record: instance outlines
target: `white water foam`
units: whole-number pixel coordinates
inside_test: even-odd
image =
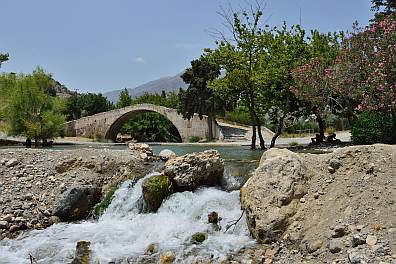
[[[113,260],[118,260],[122,263],[134,263],[132,262],[122,262],[123,259],[132,258],[138,258],[143,255],[148,245],[152,243],[159,243],[159,252],[170,251],[176,253],[176,263],[189,263],[196,256],[212,256],[214,260],[220,261],[224,259],[226,254],[237,251],[254,243],[248,232],[245,217],[237,224],[235,228],[225,233],[226,226],[230,221],[238,219],[241,214],[239,198],[239,191],[227,192],[213,188],[205,188],[192,192],[175,193],[164,202],[157,213],[145,214],[139,214],[139,208],[143,178],[133,186],[130,181],[125,182],[116,192],[113,201],[102,217],[97,221],[87,221],[79,223],[61,224],[54,225],[44,230],[27,232],[16,240],[7,240],[0,241],[0,264],[19,264],[30,263],[29,254],[33,255],[38,264],[46,263],[70,263],[73,258],[77,241],[84,240],[90,241],[95,260],[103,264]],[[213,211],[217,211],[222,218],[221,224],[222,230],[218,232],[211,230],[211,226],[207,223],[207,214]],[[208,238],[200,245],[191,244],[191,236],[197,232],[208,232]]]

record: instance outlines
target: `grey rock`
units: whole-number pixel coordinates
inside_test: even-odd
[[[348,252],[348,258],[351,264],[367,264],[368,262],[368,258],[363,254],[356,250],[351,250],[349,251]]]
[[[302,158],[297,154],[285,149],[277,149],[273,148],[265,152],[262,157],[259,165],[254,174],[245,184],[241,190],[241,206],[245,209],[247,222],[250,231],[253,237],[263,243],[268,243],[276,240],[280,238],[288,226],[288,218],[296,213],[297,208],[296,204],[307,192],[308,171]]]
[[[360,245],[362,245],[366,243],[366,240],[359,235],[357,234],[356,234],[352,236],[352,247],[356,247]]]
[[[169,160],[165,164],[163,174],[171,180],[175,187],[176,191],[192,191],[202,186],[213,186],[220,185],[224,170],[224,163],[217,150],[209,150],[202,152],[189,154]]]
[[[5,165],[7,166],[5,167],[13,167],[19,163],[17,159],[13,158],[11,159],[8,161],[7,161]]]
[[[7,229],[8,227],[8,222],[6,221],[0,221],[0,229]]]
[[[162,150],[159,154],[160,159],[164,161],[166,161],[170,159],[176,158],[177,156],[174,152],[168,149],[163,149],[165,150]]]
[[[342,237],[346,235],[348,231],[347,227],[342,225],[338,225],[340,226],[336,226],[333,231],[332,236],[334,238],[338,238]]]
[[[332,159],[329,161],[329,165],[336,170],[340,168],[342,165],[341,161],[338,159]]]
[[[306,248],[308,252],[309,253],[313,253],[320,249],[322,247],[323,243],[323,241],[321,240],[315,240],[311,241],[307,241],[306,244]]]
[[[65,191],[60,198],[56,203],[53,210],[52,209],[52,214],[59,217],[61,221],[70,221],[81,220],[87,217],[91,212],[95,204],[100,201],[101,193],[101,189],[97,187],[87,186],[79,186],[75,187],[72,187]]]
[[[329,241],[328,247],[330,252],[333,253],[339,253],[342,249],[342,244],[339,240],[333,239]]]

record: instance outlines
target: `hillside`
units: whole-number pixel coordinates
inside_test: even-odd
[[[129,93],[131,97],[135,98],[140,96],[147,92],[148,93],[161,93],[162,91],[169,92],[173,91],[177,91],[181,88],[187,88],[187,86],[181,78],[182,73],[178,74],[178,75],[170,77],[164,77],[144,84],[134,88],[128,88]],[[116,91],[111,91],[103,94],[111,101],[114,102],[118,101],[119,95],[122,90],[114,90]]]

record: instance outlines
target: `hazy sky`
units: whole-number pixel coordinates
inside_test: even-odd
[[[211,28],[221,28],[221,19],[216,12],[220,10],[220,6],[226,6],[229,2],[236,7],[247,0],[98,0],[66,0],[62,1],[46,0],[0,0],[0,52],[8,52],[11,60],[3,64],[1,70],[9,72],[31,72],[38,64],[53,74],[55,78],[73,90],[101,92],[135,86],[164,76],[173,76],[189,66],[191,60],[200,56],[204,47],[213,47],[214,39],[208,32]],[[298,23],[301,9],[303,27],[310,29],[316,28],[324,32],[350,29],[353,22],[357,20],[362,24],[367,24],[372,15],[370,8],[370,0],[268,0],[264,13],[270,25],[279,25],[285,20],[290,24]]]

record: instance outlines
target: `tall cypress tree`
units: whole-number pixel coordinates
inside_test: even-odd
[[[223,100],[212,89],[208,88],[207,83],[217,78],[220,74],[220,68],[216,65],[209,63],[202,58],[191,62],[191,68],[187,69],[185,73],[181,77],[185,83],[189,84],[187,90],[180,90],[179,96],[180,104],[178,109],[184,118],[191,119],[196,112],[202,119],[204,114],[208,116],[208,122],[209,132],[208,139],[213,141],[213,123],[217,114],[224,112],[225,104]]]

